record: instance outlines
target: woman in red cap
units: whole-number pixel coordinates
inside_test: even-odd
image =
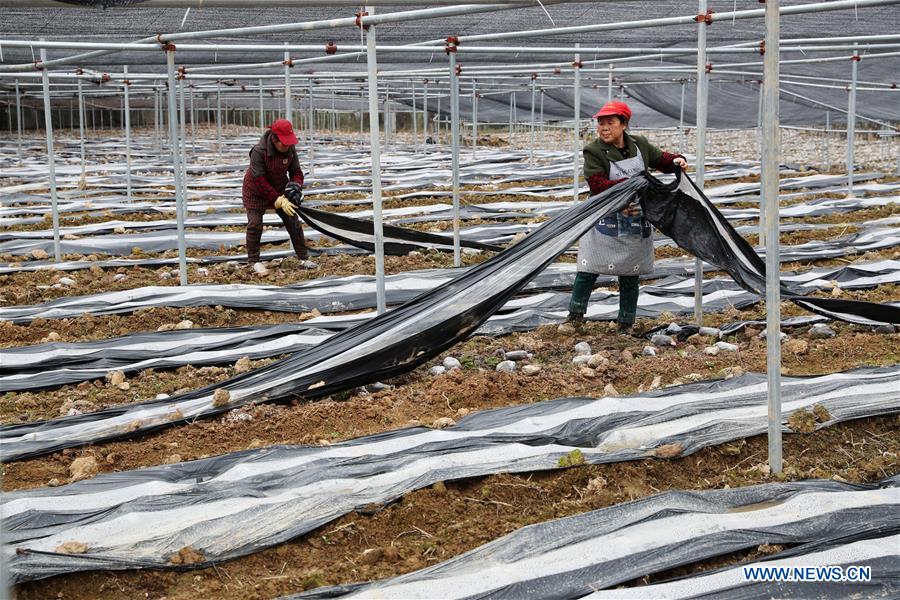
[[[263,228],[263,217],[267,209],[275,209],[288,231],[295,253],[299,259],[306,260],[308,255],[302,226],[296,212],[296,207],[302,198],[302,186],[304,177],[294,145],[298,142],[290,121],[281,118],[273,123],[250,152],[250,165],[243,178],[242,199],[247,215],[246,245],[249,265],[260,261],[260,244]]]
[[[636,319],[639,275],[652,272],[654,255],[650,225],[644,218],[640,203],[635,201],[619,212],[601,219],[580,241],[577,259],[577,271],[570,304],[568,321],[577,323],[583,321],[590,295],[599,273],[617,275],[620,293],[617,322],[619,333],[629,333]],[[663,172],[670,173],[687,166],[685,157],[664,152],[641,136],[630,134],[626,131],[632,112],[625,102],[608,102],[596,114],[598,139],[584,147],[584,174],[593,196],[652,167]]]

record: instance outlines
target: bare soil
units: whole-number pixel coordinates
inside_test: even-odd
[[[354,582],[399,575],[450,558],[528,524],[580,513],[666,490],[734,487],[765,482],[766,438],[756,436],[672,460],[648,460],[517,475],[498,475],[444,483],[410,493],[374,514],[352,513],[288,543],[208,569],[192,571],[105,571],[56,577],[19,586],[18,598],[115,599],[271,598],[323,585]],[[694,379],[709,379],[765,369],[765,345],[752,328],[728,338],[740,351],[710,356],[702,351],[716,340],[696,336],[649,357],[640,354],[647,340],[616,334],[609,323],[590,323],[569,335],[552,326],[499,338],[474,337],[445,353],[461,360],[463,369],[435,377],[426,374],[438,358],[408,374],[386,381],[394,388],[370,395],[355,390],[310,403],[254,405],[229,414],[130,439],[68,450],[3,466],[3,490],[28,489],[68,480],[70,463],[82,456],[95,456],[102,472],[116,472],[273,444],[326,444],[415,424],[429,425],[443,416],[456,420],[472,411],[568,396],[600,397],[609,383],[622,395]],[[784,439],[785,479],[837,477],[856,482],[873,481],[899,473],[900,419],[895,415],[843,423],[810,434],[789,434]],[[236,373],[233,365],[161,371],[146,370],[128,377],[127,392],[100,380],[43,391],[0,394],[0,423],[15,423],[57,417],[73,402],[93,410],[186,391],[225,380]],[[96,340],[143,331],[189,319],[199,328],[305,321],[310,314],[200,307],[144,309],[132,314],[35,321],[24,327],[0,321],[0,347],[36,344],[55,331],[62,341]],[[894,365],[900,362],[900,334],[876,334],[871,328],[832,322],[836,338],[813,341],[804,327],[791,332],[791,337],[808,343],[805,349],[783,352],[784,374],[816,375],[870,365]],[[177,279],[160,280],[160,270],[136,267],[105,270],[100,267],[67,273],[48,271],[0,275],[0,303],[7,306],[45,302],[57,297],[157,285],[174,285]],[[285,259],[262,278],[244,266],[208,265],[208,276],[189,266],[191,283],[247,283],[284,285],[321,277],[374,273],[374,260],[358,256],[322,256],[316,270],[301,269],[294,258]],[[802,221],[835,225],[825,230],[784,235],[783,244],[844,236],[862,223],[896,214],[896,205]],[[452,266],[452,254],[427,252],[385,260],[387,273]],[[633,586],[738,561],[772,551],[762,546],[628,583]],[[537,376],[496,372],[501,350],[528,350],[541,370]],[[782,268],[798,270],[900,256],[895,248],[845,258],[789,263]],[[588,371],[572,365],[574,344],[583,340],[610,359],[608,367]],[[741,319],[764,319],[764,304],[705,315],[703,324],[715,326]],[[870,290],[840,291],[841,297],[879,302],[900,301],[900,286],[886,285]],[[117,219],[140,221],[167,217],[155,215],[67,216],[66,225]],[[666,315],[656,320],[639,319],[638,330],[690,319]],[[386,207],[432,204],[435,197],[406,201],[388,198]],[[37,285],[54,285],[63,275],[77,280],[73,287],[38,290]],[[807,313],[790,302],[780,307],[784,317]],[[463,254],[464,264],[476,264],[492,254]],[[679,249],[661,248],[656,257],[683,255]],[[316,199],[363,197],[353,191]],[[237,252],[220,248],[218,252],[192,251],[194,256]],[[469,203],[485,203],[483,196],[462,195]],[[511,194],[489,200],[534,200]],[[9,231],[47,228],[45,224],[4,229]],[[531,183],[569,185],[565,178]],[[734,144],[732,136],[723,134],[718,145]],[[254,369],[278,358],[252,361]],[[122,282],[111,281],[117,272],[128,275]],[[516,132],[513,143],[521,143],[528,137]],[[500,189],[522,185],[515,182],[490,187]],[[427,223],[416,228],[431,229],[445,224]],[[802,200],[823,196],[813,191]],[[730,182],[759,180],[750,176]]]

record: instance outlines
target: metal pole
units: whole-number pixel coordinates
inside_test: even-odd
[[[413,141],[413,145],[416,146],[419,144],[418,133],[417,117],[416,96],[416,92],[415,85],[413,82],[411,85],[412,115]]]
[[[154,89],[154,150],[157,155],[161,154],[160,131],[160,118],[159,111],[160,99],[158,90]],[[79,80],[79,86],[80,84],[80,78]]]
[[[80,184],[84,186],[86,175],[85,168],[85,124],[86,118],[84,101],[82,87],[82,79],[80,74],[77,79],[78,100],[79,108],[79,123],[80,145],[80,159],[81,169]]]
[[[544,98],[545,94],[543,89],[541,89],[540,94],[540,117],[541,137],[542,147],[546,147],[546,129],[544,119]]]
[[[477,111],[478,99],[476,91],[476,82],[473,78],[472,83],[472,158],[475,159],[477,147]]]
[[[57,192],[55,172],[55,163],[52,116],[49,83],[49,75],[47,69],[42,69],[42,80],[46,137],[49,181],[50,186],[53,235],[53,242],[55,262],[61,262],[61,253],[59,227],[59,217],[57,199]],[[40,48],[40,56],[42,63],[46,60],[46,48]]]
[[[391,126],[390,93],[389,87],[386,87],[383,113],[384,115],[384,145],[386,150],[390,142],[392,130]]]
[[[290,74],[291,59],[289,51],[285,50],[284,55],[284,75],[285,79],[284,86],[285,108],[285,119],[292,121],[291,91]]]
[[[123,67],[123,110],[125,133],[126,172],[126,199],[130,202],[132,198],[131,163],[131,128],[129,87],[128,76],[128,69],[127,65]]]
[[[195,127],[195,115],[194,100],[193,87],[191,84],[188,89],[189,97],[190,123],[190,129],[191,147],[193,152],[196,152]]]
[[[334,138],[337,132],[337,122],[336,115],[337,117],[335,92],[336,91],[332,90],[331,97],[331,115],[330,124],[332,136]]]
[[[460,202],[459,195],[460,190],[459,179],[459,84],[456,60],[455,44],[448,44],[450,64],[451,124],[452,183],[453,225],[454,253],[454,266],[461,267],[460,235],[459,226],[459,206]]]
[[[216,114],[216,143],[217,153],[221,156],[221,107],[221,84],[217,81],[216,91],[217,95]]]
[[[580,68],[581,68],[580,54],[576,53],[573,64],[574,76],[574,103],[573,152],[573,200],[577,201],[579,195],[581,163],[581,138],[580,134],[581,94],[580,88],[581,84]],[[581,44],[576,44],[577,49]]]
[[[172,150],[173,171],[176,200],[176,214],[179,260],[180,284],[187,285],[187,275],[186,252],[184,213],[184,197],[181,180],[180,151],[178,141],[178,124],[176,104],[176,86],[174,61],[176,52],[172,49],[166,50],[168,82],[168,113],[169,137]]]
[[[782,472],[781,405],[780,382],[781,356],[780,320],[779,191],[780,134],[779,123],[779,41],[780,32],[779,0],[769,0],[766,4],[766,29],[765,38],[763,106],[763,159],[761,167],[763,197],[765,204],[767,230],[766,241],[766,288],[768,427],[768,457],[770,470],[773,474]]]
[[[756,132],[758,152],[762,155],[762,147],[763,143],[762,138],[762,124],[763,118],[762,114],[763,110],[763,94],[762,83],[760,83],[759,90],[758,101],[757,124]],[[760,225],[760,229],[763,230],[763,224],[761,220]],[[764,232],[760,230],[760,236],[764,236]],[[761,242],[765,237],[761,237]]]
[[[384,240],[383,236],[381,175],[378,114],[378,88],[375,26],[370,26],[366,31],[368,80],[368,95],[370,118],[370,134],[372,169],[373,219],[375,242],[375,266],[377,311],[379,315],[386,311],[385,290]],[[370,14],[374,13],[374,7],[369,7]]]
[[[263,87],[263,80],[259,78],[259,127],[265,129],[264,110]]]
[[[853,185],[854,183],[854,151],[856,116],[856,99],[857,73],[858,63],[860,59],[858,50],[854,50],[854,54],[851,60],[851,84],[849,92],[847,122],[847,151],[846,155],[848,186],[847,195],[848,199],[854,197]]]
[[[513,112],[514,92],[510,92],[509,109],[509,146],[512,146],[513,126]]]
[[[23,135],[22,111],[19,81],[16,79],[15,84],[16,110],[17,120],[17,129],[18,133],[17,144],[18,160],[21,165],[23,157],[22,143]],[[79,90],[80,88],[80,77],[79,79]],[[83,151],[83,143],[82,145],[82,153]]]
[[[530,138],[529,161],[529,166],[533,167],[534,163],[535,130],[536,88],[536,83],[537,75],[532,73],[531,80],[531,101]]]
[[[178,80],[179,102],[179,119],[178,136],[175,141],[179,145],[180,151],[179,163],[181,168],[179,192],[181,200],[176,210],[180,210],[182,223],[186,222],[187,214],[186,204],[187,200],[187,171],[186,166],[187,160],[185,112],[185,81],[183,77]],[[180,281],[181,285],[187,285],[187,273],[186,252],[179,252],[179,261]]]
[[[436,121],[435,126],[435,141],[438,142],[440,141],[441,115],[440,108],[440,104],[441,96],[439,91],[436,100],[436,113],[435,117]]]
[[[309,96],[308,119],[309,154],[309,170],[310,178],[315,177],[315,164],[314,160],[315,148],[314,138],[315,128],[313,102],[313,81],[311,77],[309,80]]]
[[[696,184],[702,191],[704,187],[707,113],[708,101],[708,80],[706,70],[707,59],[706,52],[707,33],[706,29],[707,24],[701,19],[698,23],[697,85],[696,114]],[[694,312],[695,320],[698,326],[702,325],[703,314],[702,299],[703,265],[702,260],[695,258],[694,265],[695,274],[694,281]],[[705,15],[707,11],[707,0],[699,0],[698,14]]]
[[[425,80],[423,92],[423,143],[427,145],[427,141],[429,136],[428,109],[428,80]]]
[[[679,122],[680,144],[680,152],[685,155],[687,145],[685,133],[684,122],[685,92],[686,80],[681,80],[681,90],[680,111]]]
[[[607,90],[608,94],[607,102],[613,101],[613,74],[614,64],[609,62],[608,80],[607,85]]]

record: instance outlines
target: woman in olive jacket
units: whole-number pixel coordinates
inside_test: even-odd
[[[618,328],[620,333],[628,333],[636,320],[639,274],[652,273],[654,253],[651,234],[652,228],[644,217],[640,204],[636,200],[617,213],[603,218],[580,239],[577,261],[577,271],[571,299],[568,320],[577,323],[583,321],[591,292],[599,274],[617,275],[620,293],[619,299]],[[685,157],[664,152],[641,136],[631,134],[626,131],[632,112],[624,102],[609,102],[596,113],[598,139],[584,147],[584,174],[593,196],[652,167],[663,172],[670,173],[687,166]]]
[[[296,205],[302,197],[302,186],[304,177],[294,145],[298,142],[290,121],[280,118],[273,123],[250,152],[250,165],[243,178],[242,199],[247,215],[246,245],[249,265],[260,261],[260,244],[263,228],[263,217],[267,209],[274,209],[284,224],[297,257],[302,260],[309,258],[302,227],[296,212]]]

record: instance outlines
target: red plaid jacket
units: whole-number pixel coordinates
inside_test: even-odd
[[[266,131],[259,142],[254,146],[250,153],[251,163],[244,176],[242,190],[243,207],[250,209],[272,209],[278,196],[282,195],[289,180],[303,185],[304,177],[295,148],[291,146],[286,153],[281,153],[276,150],[270,139],[271,131]]]

